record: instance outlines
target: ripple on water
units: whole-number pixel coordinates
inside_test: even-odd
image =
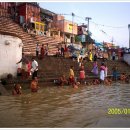
[[[117,127],[116,123],[112,123],[113,119],[118,122],[119,122],[123,120],[123,122],[125,117],[121,115],[118,116],[122,119],[120,121],[116,118],[112,117],[112,118],[108,117],[107,112],[108,108],[120,107],[123,108],[129,108],[130,106],[130,85],[124,85],[117,83],[116,83],[111,86],[102,86],[104,85],[84,87],[78,89],[68,88],[70,87],[60,88],[41,88],[38,93],[30,93],[30,91],[23,91],[26,93],[20,96],[1,96],[0,99],[0,123],[0,127],[101,127],[108,126],[106,127],[112,126]],[[126,127],[129,125],[122,122],[122,126]],[[127,121],[128,123],[129,119],[128,117]],[[105,123],[106,125],[102,124]],[[121,128],[121,123],[120,126]]]

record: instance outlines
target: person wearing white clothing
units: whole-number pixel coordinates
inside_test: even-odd
[[[105,78],[105,67],[103,62],[100,67],[100,78],[101,82],[104,82]]]
[[[32,66],[31,64],[32,70],[31,68],[32,74],[32,78],[33,80],[36,76],[37,78],[38,67],[38,63],[35,59],[34,61],[34,58],[32,58]]]

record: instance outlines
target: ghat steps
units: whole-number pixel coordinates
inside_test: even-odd
[[[36,47],[36,43],[39,43],[41,47],[42,44],[46,45],[48,42],[49,48],[49,53],[50,55],[54,55],[56,53],[58,45],[61,42],[52,37],[42,36],[36,35],[32,35],[24,31],[22,27],[11,19],[12,18],[0,17],[0,32],[5,33],[7,33],[14,34],[22,39],[24,51],[26,54],[30,54],[35,55]]]
[[[74,70],[76,78],[77,77],[79,77],[79,66],[76,60],[71,60],[73,59],[67,58],[68,59],[61,57],[53,57],[49,56],[51,57],[46,57],[42,60],[36,59],[38,61],[39,65],[39,73],[38,71],[39,78],[46,80],[44,81],[47,81],[51,80],[49,81],[56,79],[63,74],[65,74],[68,78],[70,66],[74,66]],[[108,67],[108,75],[112,75],[112,68],[115,66],[117,66],[119,73],[125,73],[130,74],[130,66],[128,66],[125,62],[118,60],[119,61],[115,61],[107,60],[109,61],[105,61],[105,65],[106,63]],[[84,61],[85,72],[88,77],[92,77],[94,76],[91,72],[91,71],[93,67],[93,62],[92,62],[85,60]],[[98,67],[99,69],[102,61],[100,58],[98,61]]]

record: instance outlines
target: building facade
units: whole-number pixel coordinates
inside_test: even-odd
[[[13,4],[14,3],[8,2],[0,2],[0,16],[7,17],[9,13],[10,15],[11,12],[11,8]]]
[[[59,36],[63,42],[67,42],[72,43],[75,41],[74,37],[76,36],[78,31],[77,30],[77,26],[79,26],[75,23],[71,21],[65,19],[64,16],[60,15],[54,15],[53,20],[52,27],[52,31],[57,31],[57,36]]]
[[[34,2],[30,3],[32,2],[26,3],[28,2],[24,3],[19,3],[17,6],[18,11],[20,20],[20,23],[26,22],[24,23],[35,22],[41,22],[40,12],[40,8],[38,4],[36,3],[32,3]]]
[[[3,15],[10,15],[10,17],[17,22],[22,25],[25,30],[25,31],[40,35],[43,35],[47,33],[48,36],[50,36],[54,37],[58,40],[63,42],[74,43],[75,41],[75,37],[78,33],[78,25],[72,21],[66,20],[64,17],[64,16],[56,14],[48,10],[41,8],[40,7],[38,3],[34,2],[1,2],[0,5],[0,14]]]

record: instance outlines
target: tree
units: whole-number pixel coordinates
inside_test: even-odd
[[[75,36],[75,42],[81,42],[81,40],[79,36]]]
[[[93,43],[94,43],[94,39],[91,38],[92,34],[91,32],[88,33],[87,31],[86,39],[86,43],[90,44]]]

